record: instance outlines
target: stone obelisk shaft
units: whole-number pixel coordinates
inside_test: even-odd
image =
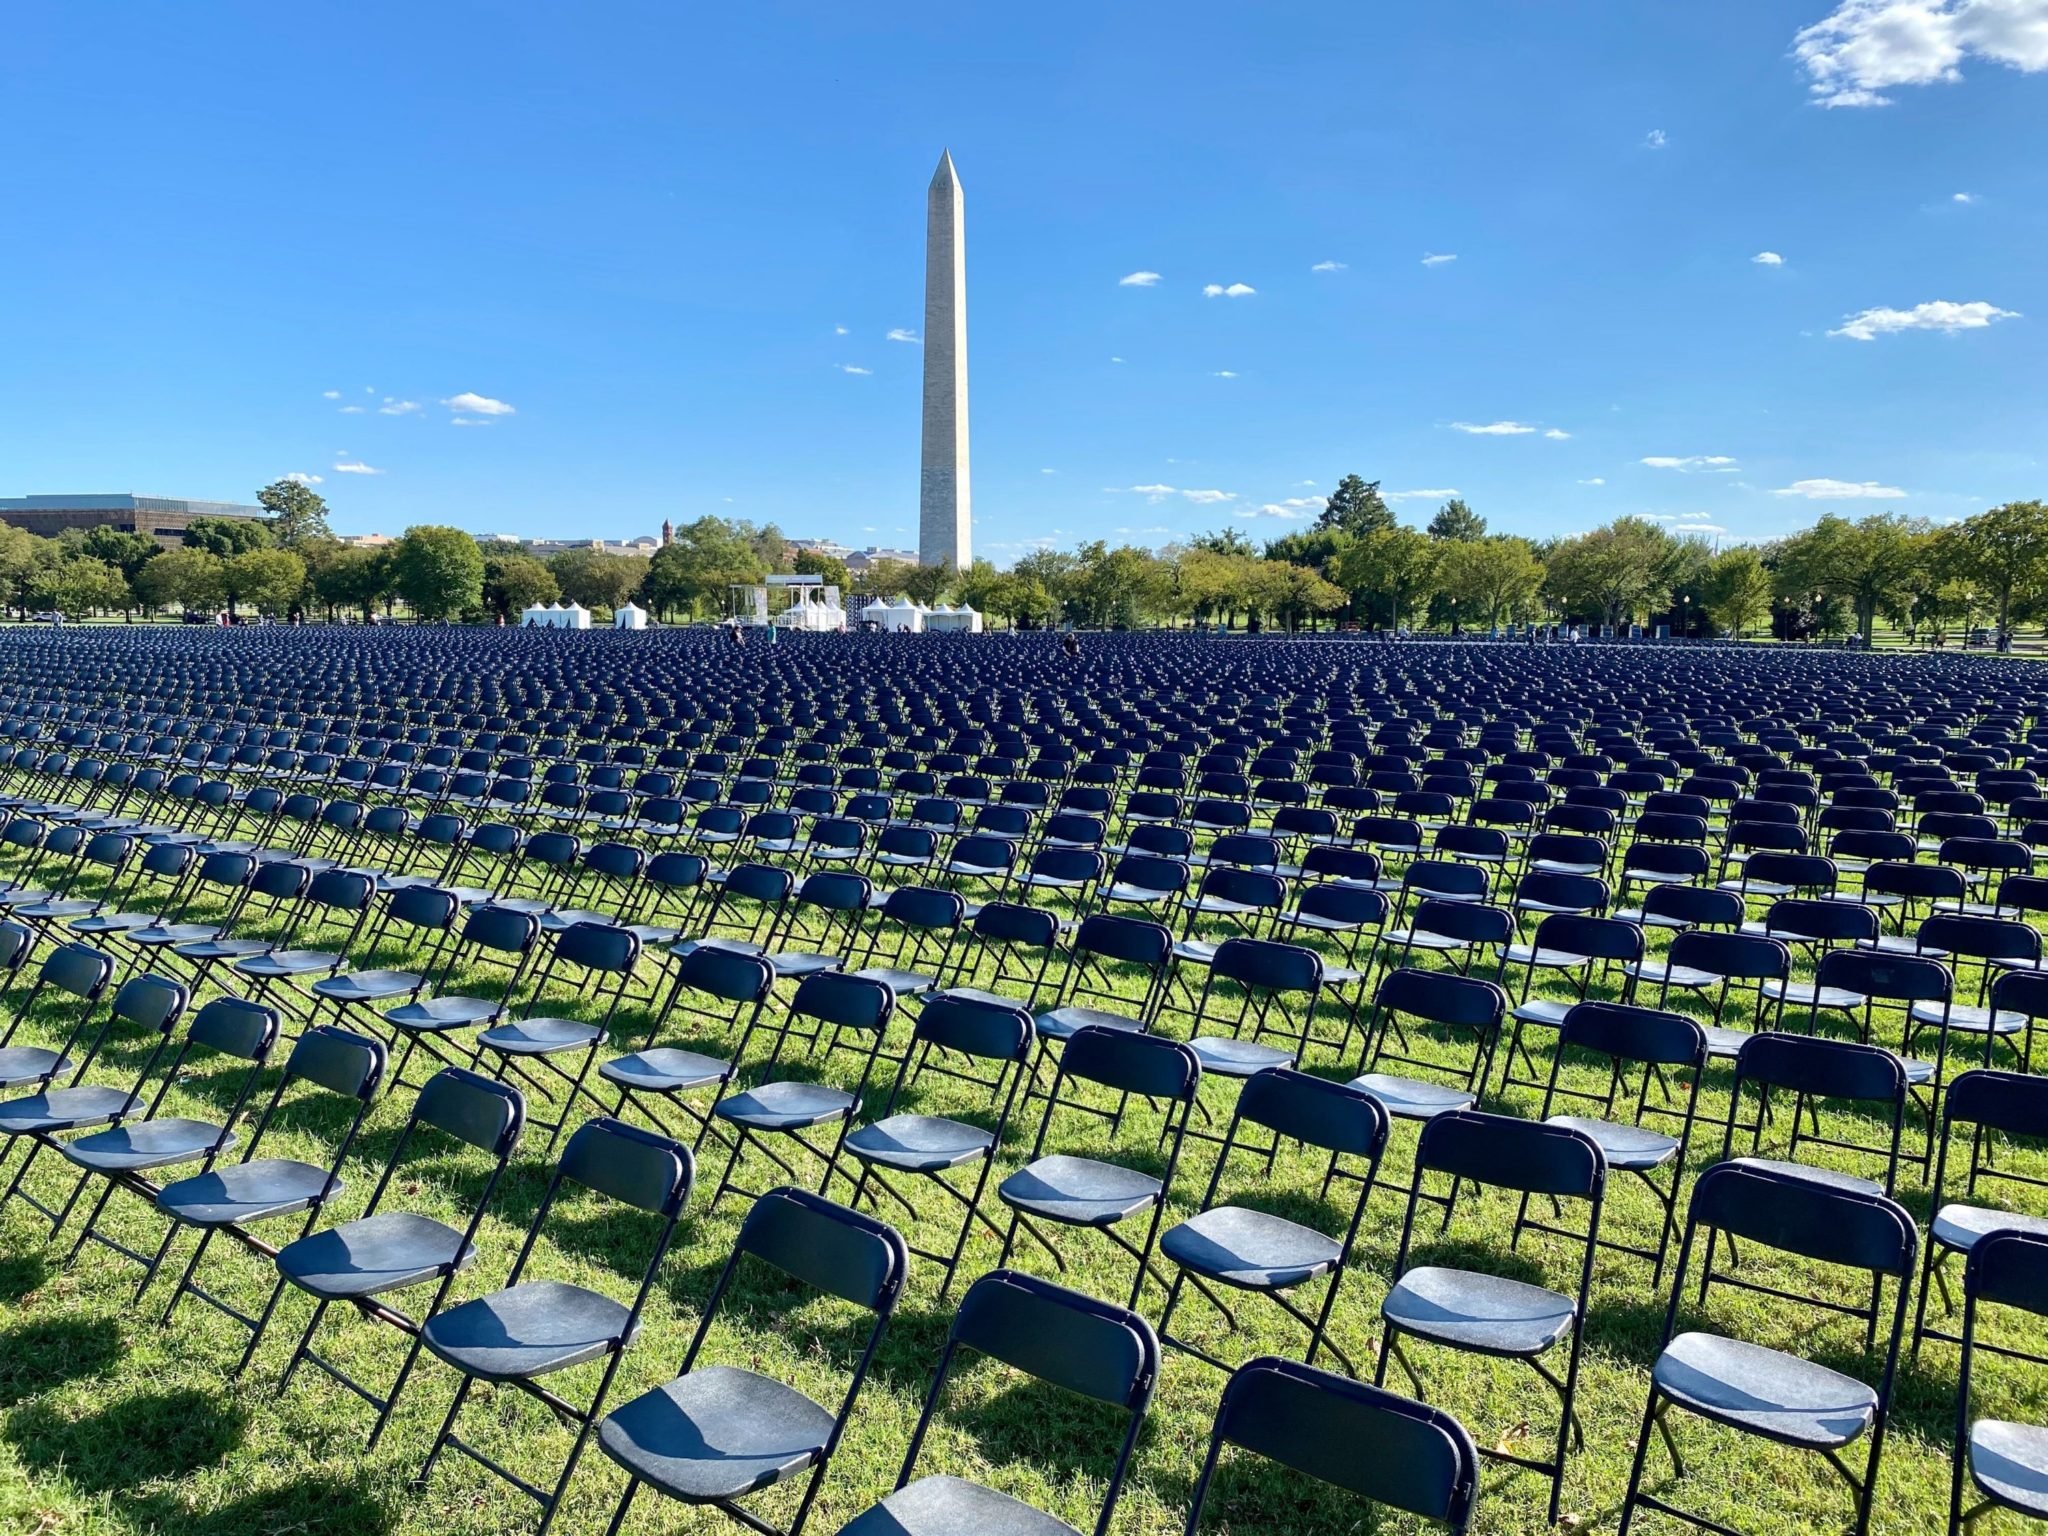
[[[928,191],[920,507],[920,563],[964,570],[971,564],[971,519],[963,192],[949,153],[943,154]]]

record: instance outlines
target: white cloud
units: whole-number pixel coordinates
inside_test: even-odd
[[[1216,370],[1213,376],[1225,379],[1233,379],[1239,376],[1234,370]]]
[[[1708,534],[1723,534],[1728,531],[1725,527],[1708,522],[1687,520],[1674,524],[1674,531],[1681,533]]]
[[[1954,203],[1967,205],[1974,203],[1976,199],[1973,193],[1965,192],[1955,192],[1951,199]]]
[[[1995,321],[2020,317],[2017,312],[2002,309],[1983,301],[1960,303],[1949,301],[1929,301],[1905,310],[1881,307],[1868,309],[1846,317],[1842,326],[1829,331],[1828,335],[1870,342],[1879,335],[1911,330],[1935,330],[1952,333],[1964,330],[1986,328]]]
[[[1237,493],[1216,489],[1185,489],[1166,484],[1143,484],[1126,487],[1105,487],[1109,494],[1138,494],[1155,503],[1176,496],[1198,505],[1215,505],[1236,501]]]
[[[1549,428],[1543,434],[1546,439],[1556,441],[1569,440],[1571,436],[1569,432],[1556,428]]]
[[[1528,435],[1538,431],[1538,427],[1514,421],[1502,421],[1480,424],[1459,421],[1451,423],[1453,429],[1470,435],[1501,436]]]
[[[1314,264],[1310,270],[1316,273],[1332,273],[1347,270],[1347,263],[1333,260],[1325,260]]]
[[[850,334],[850,329],[844,325],[835,325],[833,329],[836,336],[845,336]]]
[[[358,461],[340,461],[332,466],[335,472],[349,474],[375,476],[385,474],[383,470]]]
[[[1774,251],[1766,250],[1759,252],[1751,258],[1751,263],[1768,266],[1781,266],[1785,263],[1782,255]]]
[[[1265,516],[1283,520],[1302,520],[1310,516],[1307,510],[1293,507],[1284,503],[1268,503],[1252,509],[1245,509],[1239,514],[1247,517]]]
[[[341,398],[341,393],[339,390],[332,389],[323,391],[322,398],[329,400],[337,400]]]
[[[507,416],[515,414],[515,408],[509,403],[472,392],[463,392],[441,400],[443,405],[459,413],[480,416]]]
[[[1040,474],[1049,476],[1057,474],[1057,470],[1053,468],[1048,467],[1040,469]]]
[[[451,417],[450,424],[457,427],[487,427],[494,424],[488,419],[459,416]]]
[[[1124,359],[1120,356],[1113,356],[1108,360],[1113,364],[1124,364]]]
[[[1397,502],[1411,500],[1446,500],[1459,496],[1460,492],[1454,488],[1424,488],[1385,492],[1383,499],[1389,502]]]
[[[1249,285],[1239,282],[1233,282],[1227,286],[1214,283],[1206,284],[1202,291],[1205,297],[1219,297],[1238,298],[1255,294],[1256,290]]]
[[[859,365],[842,364],[837,366],[845,373],[858,376],[867,376],[872,374],[873,370]]]
[[[1902,499],[1908,495],[1904,490],[1875,482],[1850,482],[1829,478],[1815,478],[1796,481],[1790,486],[1773,490],[1771,494],[1782,497],[1797,497],[1815,500],[1870,499]]]
[[[915,332],[907,328],[893,328],[886,333],[886,339],[893,342],[916,344],[921,344],[921,340]]]
[[[364,393],[368,395],[374,395],[378,392],[375,386],[364,386]]]
[[[1668,140],[1666,132],[1660,128],[1651,130],[1647,133],[1643,142],[1645,148],[1660,149],[1666,147]]]
[[[1961,81],[1963,61],[1973,55],[2026,72],[2048,70],[2048,0],[1842,0],[1827,17],[1795,34],[1793,54],[1809,77],[1809,91],[1817,105],[1832,109],[1891,105],[1890,88]]]
[[[1604,486],[1606,483],[1603,477],[1596,476],[1576,481],[1579,485],[1595,487]]]
[[[358,405],[346,405],[339,408],[339,414],[361,414],[365,412],[365,407]]]
[[[1307,487],[1312,488],[1316,486],[1317,482],[1312,479],[1305,479],[1294,483],[1299,487]]]
[[[1739,467],[1736,460],[1730,456],[1714,455],[1693,455],[1689,456],[1648,456],[1639,460],[1642,465],[1657,469],[1674,469],[1684,473],[1699,471],[1714,473],[1735,472]]]
[[[419,402],[386,397],[383,404],[378,407],[378,413],[393,416],[402,416],[420,410]]]
[[[1434,267],[1455,262],[1459,259],[1455,253],[1426,253],[1421,259],[1421,264],[1426,267]]]
[[[292,471],[281,477],[286,481],[309,486],[324,482],[322,476],[301,471]]]
[[[1118,280],[1118,286],[1141,287],[1152,287],[1161,281],[1162,274],[1149,270],[1138,270],[1125,275]]]

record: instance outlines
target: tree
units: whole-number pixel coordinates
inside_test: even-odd
[[[422,525],[409,528],[391,551],[392,586],[422,620],[449,620],[483,606],[484,557],[474,538],[461,530],[444,526]]]
[[[190,612],[217,610],[226,598],[222,559],[200,548],[184,547],[166,551],[146,564],[137,577],[138,596],[147,608],[156,609],[176,604]]]
[[[494,550],[484,555],[483,600],[485,607],[509,623],[514,623],[525,608],[554,601],[560,597],[560,588],[554,575],[542,561],[520,552]]]
[[[333,537],[327,521],[327,506],[323,498],[304,483],[282,478],[262,488],[257,494],[257,500],[271,515],[269,529],[271,539],[279,547],[296,552],[309,539],[325,539]]]
[[[38,570],[31,593],[37,605],[59,611],[69,618],[82,619],[97,609],[125,608],[133,602],[132,595],[118,568],[103,560],[81,555],[64,559]]]
[[[814,576],[827,585],[836,586],[845,594],[851,592],[851,577],[844,562],[835,557],[811,550],[797,550],[793,556],[792,565],[794,573]]]
[[[956,573],[947,565],[920,565],[912,568],[903,583],[903,591],[915,602],[928,606],[938,603],[953,583]]]
[[[27,600],[27,585],[39,568],[38,546],[41,541],[18,526],[0,523],[0,583],[14,607],[25,615]]]
[[[1448,539],[1440,554],[1437,578],[1440,591],[1474,622],[1491,628],[1529,606],[1543,585],[1545,569],[1526,540],[1508,536],[1474,539]]]
[[[652,561],[633,556],[610,554],[597,549],[584,547],[565,550],[551,559],[548,565],[566,599],[590,609],[615,609],[629,600],[646,582]]]
[[[1337,558],[1332,574],[1337,584],[1350,593],[1367,623],[1378,623],[1383,613],[1388,627],[1397,627],[1408,621],[1429,598],[1440,548],[1419,530],[1391,523],[1359,538]]]
[[[287,615],[297,603],[306,581],[306,565],[299,556],[283,549],[254,549],[227,558],[221,564],[221,579],[231,619],[239,603],[245,602],[259,613],[280,616]]]
[[[1713,558],[1701,583],[1700,602],[1716,625],[1736,639],[1769,616],[1775,581],[1757,551],[1751,546],[1738,545]]]
[[[1199,535],[1189,541],[1190,548],[1206,550],[1223,555],[1255,556],[1257,551],[1248,538],[1238,529],[1227,527]]]
[[[643,601],[665,618],[679,610],[687,615],[721,611],[729,586],[759,584],[770,569],[756,544],[757,535],[744,525],[708,515],[675,529],[672,543],[656,551],[643,573],[639,592]],[[564,590],[573,590],[565,579]]]
[[[859,581],[862,589],[885,598],[905,594],[907,582],[918,568],[914,563],[886,559],[872,561]]]
[[[1877,612],[1912,590],[1923,553],[1920,528],[1897,514],[1876,514],[1854,522],[1830,513],[1804,532],[1784,541],[1778,550],[1777,583],[1781,594],[1797,598],[1835,597],[1847,602],[1866,644],[1871,636]]]
[[[86,531],[81,544],[80,553],[116,567],[127,581],[132,582],[144,564],[162,552],[162,546],[151,535],[129,532],[103,525]]]
[[[1318,529],[1336,528],[1358,537],[1393,528],[1396,520],[1380,493],[1378,481],[1367,482],[1355,474],[1347,474],[1340,481],[1315,525]]]
[[[1439,509],[1426,529],[1428,536],[1439,541],[1454,542],[1471,542],[1486,537],[1486,522],[1469,508],[1461,498],[1451,498]]]
[[[1303,618],[1333,612],[1345,605],[1348,596],[1344,590],[1326,579],[1317,571],[1304,565],[1268,561],[1267,566],[1276,576],[1270,591],[1274,602],[1273,611],[1280,615],[1290,632],[1298,629]]]
[[[351,546],[343,546],[313,570],[312,583],[315,596],[331,613],[343,607],[358,609],[366,624],[373,618],[376,603],[390,592],[393,580],[392,557],[388,551]]]
[[[2004,504],[1966,520],[1959,528],[1964,567],[1995,601],[2000,633],[2009,633],[2015,594],[2030,595],[2048,573],[2048,504],[2037,500]]]
[[[1654,525],[1638,518],[1624,517],[1605,527],[1559,542],[1546,558],[1546,587],[1566,610],[1599,615],[1602,622],[1619,628],[1668,597],[1668,587],[1660,588],[1660,578],[1669,557],[1670,538]]]
[[[269,525],[259,520],[243,518],[200,517],[193,520],[183,532],[184,547],[199,549],[223,559],[253,550],[270,547],[272,540]]]

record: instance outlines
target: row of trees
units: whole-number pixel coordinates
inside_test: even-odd
[[[792,548],[776,528],[708,516],[684,525],[651,559],[578,547],[542,558],[526,545],[480,542],[456,528],[420,525],[381,549],[344,544],[330,534],[325,501],[307,486],[283,480],[258,492],[268,520],[197,519],[170,550],[149,537],[102,527],[46,539],[0,524],[0,587],[18,612],[157,609],[371,616],[400,602],[424,620],[515,620],[523,608],[566,599],[600,611],[636,599],[667,621],[723,614],[730,586],[757,584],[774,571],[810,573],[841,588],[932,603],[951,598],[1013,623],[1074,622],[1097,626],[1264,621],[1294,628],[1331,621],[1390,627],[1484,628],[1537,619],[1617,625],[1666,618],[1682,633],[1775,634],[1782,638],[1870,634],[1879,620],[1932,640],[1984,617],[2008,632],[2017,621],[2048,620],[2048,504],[2015,501],[1943,528],[1887,512],[1854,520],[1830,515],[1786,539],[1721,549],[1629,516],[1583,534],[1537,541],[1493,533],[1464,500],[1448,500],[1422,529],[1400,523],[1373,482],[1346,475],[1312,526],[1257,546],[1233,528],[1155,550],[1098,541],[1027,555],[1005,571],[979,560],[966,572],[880,561],[856,584],[839,560]]]

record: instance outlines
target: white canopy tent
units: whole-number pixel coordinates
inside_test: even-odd
[[[642,630],[647,627],[648,613],[643,609],[630,601],[614,610],[614,628],[620,630]]]
[[[860,612],[864,620],[875,623],[879,630],[897,633],[917,633],[924,628],[925,611],[905,597],[899,596],[893,603],[878,599]]]
[[[573,603],[565,606],[555,602],[544,606],[535,604],[522,611],[521,626],[586,630],[590,627],[590,616],[587,610]]]
[[[964,603],[958,607],[942,604],[925,614],[925,627],[928,632],[979,633],[983,631],[983,614]]]

